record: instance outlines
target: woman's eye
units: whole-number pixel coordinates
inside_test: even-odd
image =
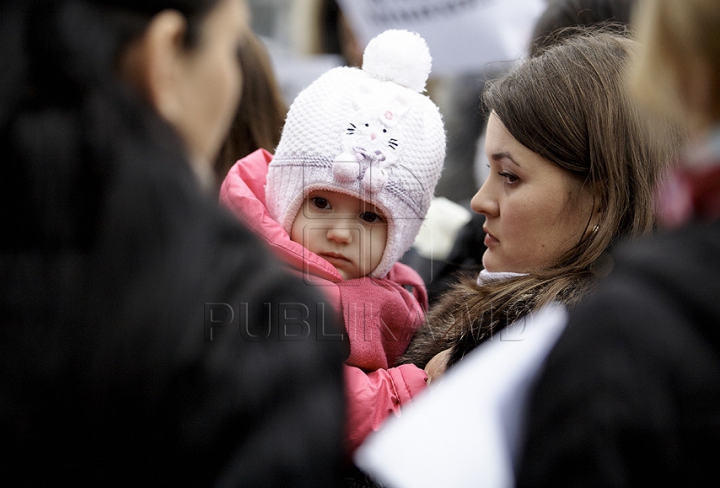
[[[314,197],[310,200],[314,206],[319,209],[324,209],[329,208],[329,203],[326,199],[319,197]]]
[[[520,180],[517,176],[511,173],[504,171],[503,172],[499,172],[498,174],[505,179],[507,183],[512,184],[513,184]]]
[[[370,223],[374,223],[382,221],[381,217],[375,213],[371,212],[363,212],[365,213],[361,214],[360,218],[366,222]]]

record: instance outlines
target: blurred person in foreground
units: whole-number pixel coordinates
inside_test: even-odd
[[[3,2],[0,7],[0,176],[3,231],[0,238],[0,449],[0,485],[52,485],[307,486],[336,485],[343,415],[341,363],[347,352],[341,341],[331,341],[337,318],[320,312],[321,299],[283,272],[252,235],[218,207],[212,191],[212,163],[229,127],[240,96],[241,76],[236,53],[247,26],[245,5],[241,0],[47,1]]]
[[[622,248],[613,254],[613,271],[583,303],[570,313],[568,327],[551,353],[532,398],[528,421],[528,435],[519,469],[518,486],[704,486],[720,478],[717,456],[720,451],[720,276],[720,39],[720,4],[713,0],[647,0],[640,2],[635,22],[642,48],[631,70],[630,84],[637,97],[658,120],[671,116],[683,121],[694,137],[681,166],[669,174],[658,191],[658,216],[663,229],[654,236]]]

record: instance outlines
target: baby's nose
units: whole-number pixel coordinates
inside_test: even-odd
[[[348,243],[352,241],[353,234],[356,230],[348,227],[346,223],[340,223],[327,228],[327,232],[326,235],[328,240],[334,241],[340,243]]]
[[[371,140],[374,140],[376,137],[375,133],[372,133],[370,134]]]

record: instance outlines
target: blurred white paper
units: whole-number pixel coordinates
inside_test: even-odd
[[[369,40],[387,29],[405,29],[417,32],[427,41],[433,60],[432,76],[439,76],[484,71],[489,63],[515,61],[521,59],[527,51],[531,33],[537,19],[546,7],[546,0],[338,0],[360,43],[365,46]]]
[[[328,54],[308,56],[300,58],[277,52],[271,52],[272,56],[273,68],[277,78],[277,81],[285,102],[289,105],[293,102],[297,95],[323,74],[331,69],[344,65],[341,56]]]
[[[433,197],[429,209],[413,244],[414,249],[424,258],[434,260],[446,260],[455,242],[458,233],[472,218],[472,213],[463,206],[444,197]]]
[[[518,322],[480,346],[403,410],[401,417],[392,417],[355,452],[356,465],[377,480],[394,488],[415,488],[444,486],[508,488],[514,485],[514,465],[523,433],[522,419],[529,390],[536,380],[541,366],[565,327],[567,315],[562,305],[553,304]]]

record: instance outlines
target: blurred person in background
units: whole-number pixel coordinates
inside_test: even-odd
[[[239,62],[243,73],[242,82],[242,96],[228,134],[216,160],[214,166],[216,182],[221,183],[234,163],[260,148],[273,152],[278,144],[288,109],[276,80],[272,64],[267,51],[262,42],[251,30],[246,29],[238,52]]]
[[[337,1],[333,0],[292,0],[291,17],[297,21],[292,24],[294,47],[303,55],[334,54],[340,56],[344,65],[358,68],[362,66],[364,46],[358,39]]]
[[[566,36],[573,34],[567,27],[580,27],[601,26],[606,30],[615,30],[621,33],[625,31],[631,22],[631,16],[636,0],[550,0],[547,7],[536,23],[531,38],[529,53],[531,57],[536,55],[544,49],[560,41]]]

